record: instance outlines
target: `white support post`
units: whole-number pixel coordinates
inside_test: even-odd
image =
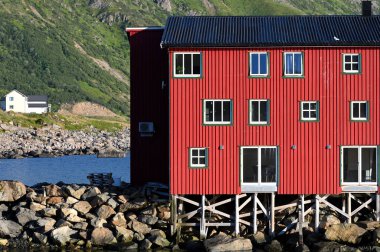
[[[305,213],[304,215],[305,211],[305,203],[304,196],[302,193],[301,198],[301,206],[302,218],[302,222],[305,222]]]
[[[177,229],[177,196],[175,195],[171,195],[171,234],[172,236],[176,233]]]
[[[201,198],[201,212],[200,229],[200,236],[201,240],[206,239],[206,231],[205,214],[205,195],[202,195]]]
[[[346,198],[347,194],[342,194],[342,211],[345,212],[346,212]]]
[[[347,203],[348,213],[347,211],[348,217],[348,223],[351,223],[352,222],[352,218],[351,205],[351,193],[346,194],[348,195]]]
[[[313,231],[317,232],[319,227],[319,209],[320,211],[319,207],[320,209],[319,204],[319,195],[316,195],[315,198],[315,230]]]
[[[298,229],[299,233],[299,245],[302,246],[303,246],[303,232],[304,214],[304,195],[300,195],[299,202],[298,211],[299,215],[298,217],[299,225]]]
[[[275,194],[273,193],[271,193],[271,200],[270,217],[270,234],[268,234],[272,237],[274,237],[275,229]]]
[[[239,199],[238,195],[235,195],[235,233],[236,237],[238,237],[240,232],[239,223],[239,218],[240,220],[239,213]]]
[[[255,193],[252,195],[253,199],[253,233],[256,234],[257,232],[257,193]]]
[[[380,194],[376,193],[376,220],[379,221],[380,221]]]

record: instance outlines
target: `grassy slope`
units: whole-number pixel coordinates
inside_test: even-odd
[[[305,14],[351,14],[360,12],[360,4],[355,0],[331,0],[327,1],[313,0],[171,0],[172,11],[168,12],[151,0],[102,0],[108,7],[101,9],[88,7],[89,0],[0,0],[0,74],[0,96],[12,89],[17,89],[28,94],[48,94],[55,110],[62,103],[87,100],[101,104],[121,114],[129,116],[129,86],[128,82],[129,70],[129,46],[123,28],[129,26],[163,25],[168,15],[282,15]],[[88,56],[103,60],[127,77],[125,82],[119,80],[95,64]],[[109,17],[125,16],[126,21],[110,22]],[[75,42],[81,45],[88,55],[82,53],[74,46]],[[204,2],[209,2],[210,6],[206,7]],[[103,24],[100,20],[108,22]]]

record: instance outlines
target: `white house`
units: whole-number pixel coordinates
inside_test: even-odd
[[[48,97],[44,95],[37,95],[27,96],[23,94],[16,90],[13,90],[1,99],[1,106],[2,110],[7,111],[12,111],[22,113],[35,113],[40,114],[49,112],[50,105],[48,103]]]

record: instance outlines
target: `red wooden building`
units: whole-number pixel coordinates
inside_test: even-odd
[[[131,43],[132,182],[140,183],[155,180],[169,183],[170,193],[177,200],[195,205],[201,214],[213,208],[207,195],[234,195],[236,211],[232,219],[239,223],[256,226],[243,218],[267,212],[273,231],[275,211],[282,208],[275,205],[275,195],[288,194],[301,196],[301,210],[304,217],[304,195],[315,195],[311,202],[313,209],[319,209],[320,202],[332,207],[338,206],[327,201],[327,195],[342,194],[341,214],[351,221],[352,212],[357,212],[379,199],[377,195],[379,183],[380,127],[380,16],[372,15],[369,1],[363,1],[363,16],[301,16],[259,17],[170,17],[162,30],[152,29],[127,29]],[[361,201],[358,211],[351,211],[351,200],[359,193],[373,193],[372,197]],[[147,137],[137,126],[143,122],[153,122],[154,131]],[[254,213],[239,215],[240,205],[247,205],[251,200],[254,204]],[[258,194],[270,193],[272,197],[267,209],[261,204]],[[191,202],[183,195],[202,195],[200,203]],[[206,224],[201,222],[201,230],[205,231]],[[253,195],[241,202],[249,194]]]

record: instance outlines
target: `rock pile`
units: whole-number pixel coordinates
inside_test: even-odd
[[[12,158],[35,157],[44,157],[70,155],[113,153],[125,153],[130,147],[129,135],[130,133],[129,129],[114,133],[102,131],[92,128],[86,131],[70,131],[62,129],[56,125],[40,128],[42,129],[29,129],[17,127],[11,127],[7,125],[0,125],[0,129],[6,128],[6,132],[0,134],[0,158]]]
[[[73,247],[114,246],[126,248],[142,248],[147,249],[168,247],[173,244],[167,238],[169,227],[170,211],[169,202],[161,200],[156,200],[155,195],[147,196],[145,191],[141,188],[115,188],[111,190],[101,190],[97,187],[74,185],[56,185],[52,184],[33,188],[28,188],[20,182],[0,181],[0,246],[12,246],[19,247],[20,241],[41,246],[68,246]]]

